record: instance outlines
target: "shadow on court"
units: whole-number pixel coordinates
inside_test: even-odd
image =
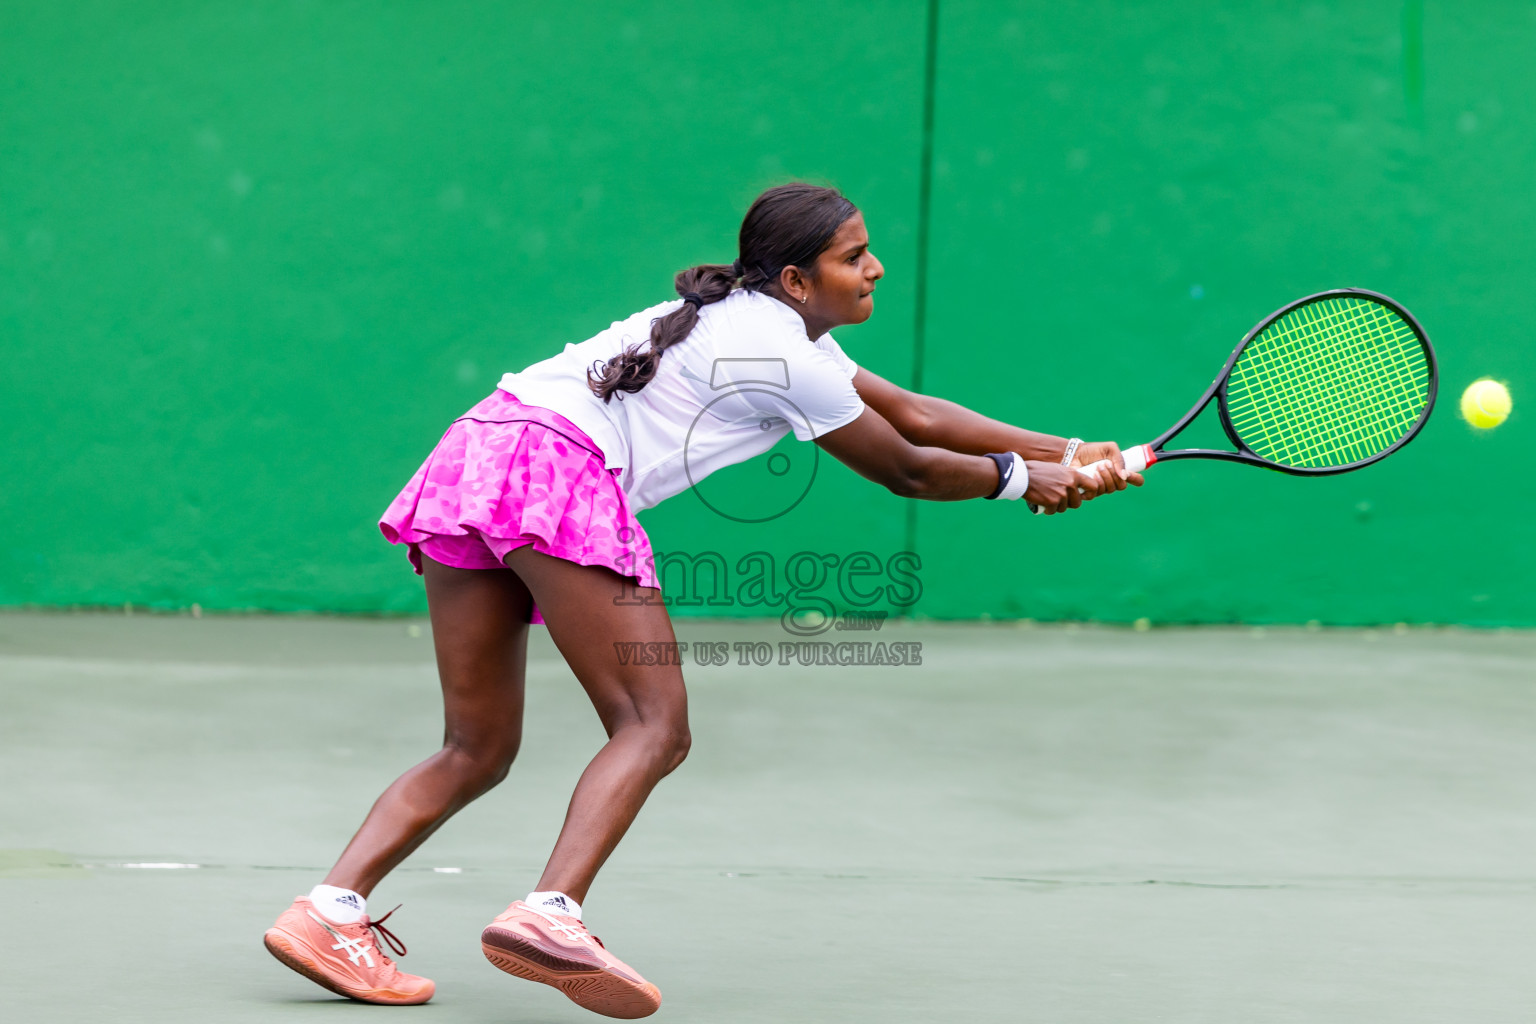
[[[914,1021],[1193,1022],[1526,1021],[1536,1016],[1536,821],[1530,793],[1536,770],[1536,635],[1453,632],[1038,629],[893,624],[858,639],[922,644],[921,666],[689,665],[695,752],[653,799],[586,901],[592,930],[663,989],[662,1020],[706,1022]],[[548,989],[506,977],[481,958],[478,929],[535,882],[578,772],[603,739],[595,717],[542,630],[535,630],[524,750],[507,783],[448,823],[371,901],[412,950],[402,966],[437,980],[439,997],[419,1012],[366,1007],[336,999],[271,960],[259,940],[272,918],[320,877],[384,784],[433,749],[441,730],[429,634],[420,621],[0,614],[0,902],[6,1021],[317,1021],[420,1014],[435,1020],[544,1023],[599,1020]],[[767,625],[682,623],[681,640],[778,643],[789,638]]]

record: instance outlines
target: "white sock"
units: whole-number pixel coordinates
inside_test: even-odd
[[[560,915],[573,917],[580,920],[582,915],[582,908],[575,900],[558,891],[545,891],[541,892],[531,892],[523,901],[530,906],[537,907]]]
[[[315,886],[309,894],[309,898],[319,913],[335,924],[352,924],[361,921],[366,915],[366,899],[352,890],[323,884]]]

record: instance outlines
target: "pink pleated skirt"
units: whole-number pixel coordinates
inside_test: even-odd
[[[610,568],[642,587],[658,588],[651,545],[619,485],[617,470],[606,469],[602,451],[582,430],[552,410],[522,404],[516,397],[498,389],[452,423],[428,458],[388,508],[378,525],[389,543],[407,545],[408,557],[419,575],[422,555],[457,568],[507,571],[503,560],[509,552],[524,546],[577,564]],[[535,607],[531,622],[543,622]]]

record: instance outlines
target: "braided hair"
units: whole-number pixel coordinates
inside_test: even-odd
[[[588,369],[588,387],[606,403],[618,392],[636,393],[654,378],[665,350],[688,336],[698,323],[700,307],[723,299],[738,286],[749,291],[775,291],[782,269],[793,266],[815,281],[817,260],[843,223],[858,211],[838,190],[804,183],[792,183],[768,189],[756,198],[745,216],[739,234],[739,258],[732,264],[703,264],[679,272],[674,279],[675,290],[685,301],[679,308],[653,321],[647,346],[633,345],[603,364]]]

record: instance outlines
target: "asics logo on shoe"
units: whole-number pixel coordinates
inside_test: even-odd
[[[542,909],[542,905],[537,907],[531,905],[523,904],[529,911],[544,919],[559,936],[573,943],[590,944],[592,939],[585,926],[578,920],[576,924],[572,925],[559,920],[550,913]]]
[[[346,953],[351,963],[357,965],[360,961],[367,967],[371,968],[375,966],[370,951],[370,945],[366,935],[350,939],[340,934],[327,922],[313,911],[309,911],[309,916],[318,922],[334,938],[339,941],[330,948]]]

